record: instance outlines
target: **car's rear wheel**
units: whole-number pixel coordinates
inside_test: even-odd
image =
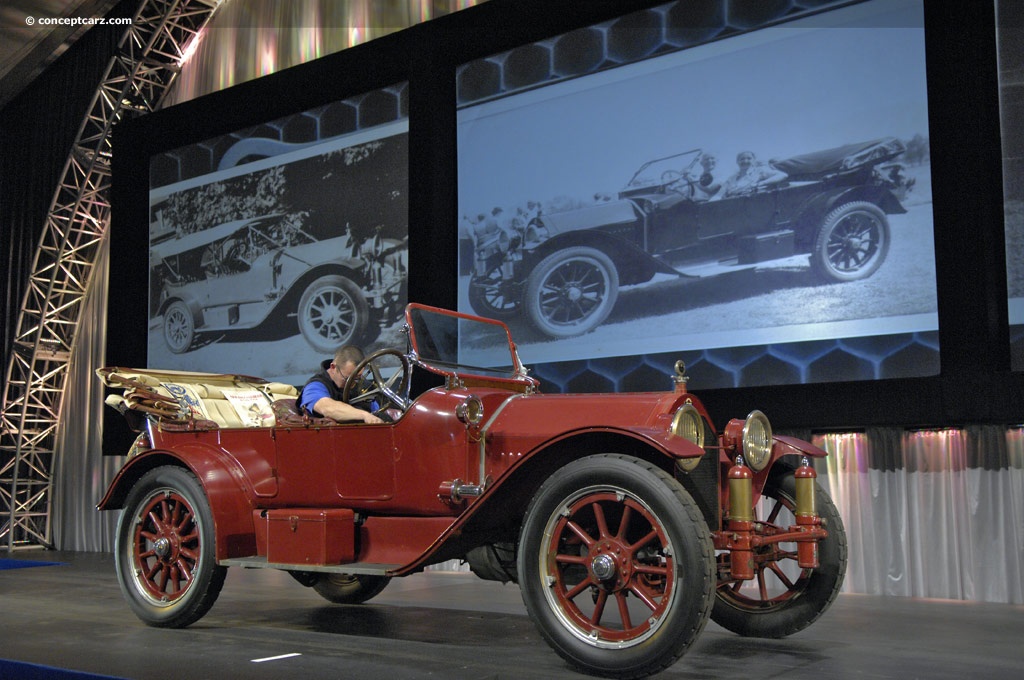
[[[826,215],[818,232],[811,258],[812,269],[825,280],[843,282],[858,280],[871,276],[884,263],[890,244],[890,233],[888,221],[884,212],[873,203],[862,201],[841,204]]]
[[[390,577],[383,576],[329,573],[331,574],[321,574],[312,587],[320,595],[325,599],[336,604],[360,604],[367,601],[382,592],[390,581]]]
[[[169,305],[163,314],[164,324],[164,336],[167,346],[172,353],[179,354],[188,351],[192,346],[195,339],[195,323],[190,309],[184,302],[177,300]]]
[[[602,251],[586,246],[576,246],[560,250],[544,258],[529,275],[525,303],[530,320],[537,329],[546,335],[556,338],[572,337],[588,332],[602,323],[610,313],[617,299],[619,284],[618,273],[612,260]]]
[[[340,275],[325,275],[313,281],[303,293],[298,309],[298,322],[300,331],[308,343],[320,353],[330,354],[346,344],[361,344],[365,339],[369,319],[368,306],[360,289],[349,279]]]
[[[517,566],[524,603],[546,641],[570,664],[589,673],[625,678],[644,677],[674,663],[697,637],[707,621],[713,597],[714,567],[713,550],[707,527],[694,501],[674,478],[655,466],[635,458],[608,454],[582,458],[558,470],[543,484],[531,502],[521,532]]]
[[[796,543],[770,544],[756,550],[754,557],[754,579],[750,581],[723,580],[719,583],[712,618],[717,624],[740,635],[752,637],[779,638],[791,635],[807,627],[826,611],[838,595],[844,578],[847,561],[847,544],[845,532],[838,510],[824,491],[816,484],[816,506],[828,537],[819,542],[818,549],[820,566],[816,569],[800,569],[796,561]],[[793,469],[787,466],[773,472],[765,487],[757,524],[759,533],[766,535],[784,532],[795,523],[794,513],[796,490]],[[719,559],[728,560],[728,553],[723,552]]]
[[[214,604],[223,585],[227,569],[216,564],[213,517],[205,493],[195,476],[182,468],[165,466],[156,468],[143,475],[130,492],[118,523],[115,561],[120,586],[135,614],[147,624],[159,627],[185,627],[201,618]]]

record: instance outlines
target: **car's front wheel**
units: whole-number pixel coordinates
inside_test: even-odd
[[[525,606],[547,642],[569,663],[585,672],[622,678],[643,677],[673,664],[697,637],[707,621],[713,597],[714,567],[713,549],[706,524],[695,503],[676,480],[656,466],[632,457],[604,454],[582,458],[558,470],[539,489],[530,504],[521,531],[517,568]]]
[[[577,336],[594,329],[606,319],[614,306],[618,296],[619,280],[616,268],[610,257],[600,250],[585,246],[574,246],[555,252],[542,259],[529,275],[525,303],[530,320],[537,329],[549,337],[560,338]]]
[[[308,343],[320,353],[331,354],[346,344],[360,344],[364,341],[369,319],[368,306],[362,293],[352,281],[342,275],[326,275],[318,278],[309,285],[303,294],[298,307],[298,322],[300,331]]]
[[[855,201],[838,206],[826,215],[817,234],[811,258],[812,269],[822,278],[829,281],[847,282],[866,278],[875,273],[885,260],[890,244],[890,233],[888,221],[884,212],[874,204],[866,201]]]
[[[737,581],[726,578],[719,583],[712,618],[719,625],[738,634],[750,637],[779,638],[791,635],[807,627],[826,611],[838,595],[844,578],[847,562],[847,542],[843,523],[835,506],[819,485],[815,484],[816,506],[828,536],[818,544],[820,566],[815,569],[800,569],[796,559],[796,543],[771,543],[756,550],[754,556],[754,579],[750,581]],[[793,469],[787,466],[775,470],[766,484],[756,523],[759,533],[765,535],[784,533],[795,523],[796,486]],[[720,559],[728,561],[728,553],[723,552]]]
[[[153,469],[141,477],[129,494],[118,523],[115,562],[120,586],[133,612],[147,624],[159,627],[185,627],[198,620],[212,607],[222,589],[227,569],[216,563],[213,517],[205,493],[195,476],[182,468],[165,466]]]

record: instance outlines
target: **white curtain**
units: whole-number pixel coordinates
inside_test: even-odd
[[[817,435],[814,442],[831,453],[819,467],[819,480],[835,501],[846,527],[850,556],[844,591],[869,594],[971,600],[1024,604],[1024,436],[1021,429],[974,425],[968,428],[920,431],[872,430],[862,433]]]

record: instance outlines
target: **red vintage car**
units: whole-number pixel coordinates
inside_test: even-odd
[[[620,679],[645,676],[673,664],[697,638],[709,617],[729,630],[748,636],[780,638],[807,627],[829,607],[841,587],[847,558],[846,536],[835,506],[819,487],[809,460],[827,453],[806,442],[772,433],[768,419],[759,410],[717,428],[677,364],[673,391],[620,394],[542,394],[524,366],[502,322],[412,304],[407,309],[408,349],[377,351],[361,363],[344,388],[351,403],[371,405],[391,422],[371,425],[314,420],[295,411],[294,387],[242,376],[111,368],[98,370],[104,384],[117,390],[107,398],[140,434],[100,504],[100,510],[122,509],[116,540],[116,574],[134,613],[151,626],[186,627],[211,609],[230,566],[285,570],[333,603],[359,604],[381,592],[390,580],[448,560],[463,559],[479,577],[519,583],[526,607],[546,641],[576,669]],[[410,398],[411,371],[433,373],[439,385]]]

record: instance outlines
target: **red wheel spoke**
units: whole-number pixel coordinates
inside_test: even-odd
[[[647,588],[643,587],[639,583],[635,583],[630,587],[630,591],[653,612],[658,609],[659,605],[655,600],[651,593],[649,593]]]
[[[560,553],[555,556],[555,562],[562,564],[568,564],[585,565],[588,563],[588,559],[584,556],[572,555]]]
[[[784,506],[781,501],[776,501],[769,514],[765,521],[766,523],[771,524],[775,524],[780,513]]]
[[[161,517],[156,514],[155,508],[148,513],[148,517],[149,521],[148,524],[152,527],[154,531],[158,531],[165,526],[163,521]]]
[[[618,605],[619,614],[622,622],[622,627],[624,631],[628,631],[633,628],[630,615],[628,609],[628,604],[626,601],[626,594],[623,590],[615,594]]]
[[[576,522],[570,521],[566,523],[567,528],[573,532],[577,536],[589,547],[596,541],[580,526]]]
[[[763,569],[759,569],[756,576],[759,594],[761,601],[766,602],[770,599],[768,594],[766,581],[764,575],[765,573]]]
[[[186,582],[192,579],[191,565],[183,560],[178,560],[176,567],[178,571]]]
[[[591,504],[597,525],[598,537],[600,538],[609,537],[609,532],[607,522],[602,505],[597,500]]]
[[[638,541],[630,545],[629,548],[634,555],[639,549],[657,539],[658,539],[658,535],[656,529],[652,529],[650,532]]]
[[[591,586],[596,585],[589,577],[582,581],[574,587],[564,593],[567,600],[572,600],[582,592],[586,590]]]
[[[786,587],[787,589],[791,589],[794,587],[794,583],[789,579],[777,563],[774,562],[769,565],[769,568]]]
[[[594,626],[599,626],[607,601],[608,592],[600,589],[590,621]]]
[[[633,570],[638,573],[655,575],[663,577],[667,579],[671,573],[671,569],[666,565],[657,565],[635,564]]]
[[[633,510],[632,506],[628,504],[623,504],[623,513],[620,522],[616,538],[621,540],[624,539],[625,533],[631,521]]]

